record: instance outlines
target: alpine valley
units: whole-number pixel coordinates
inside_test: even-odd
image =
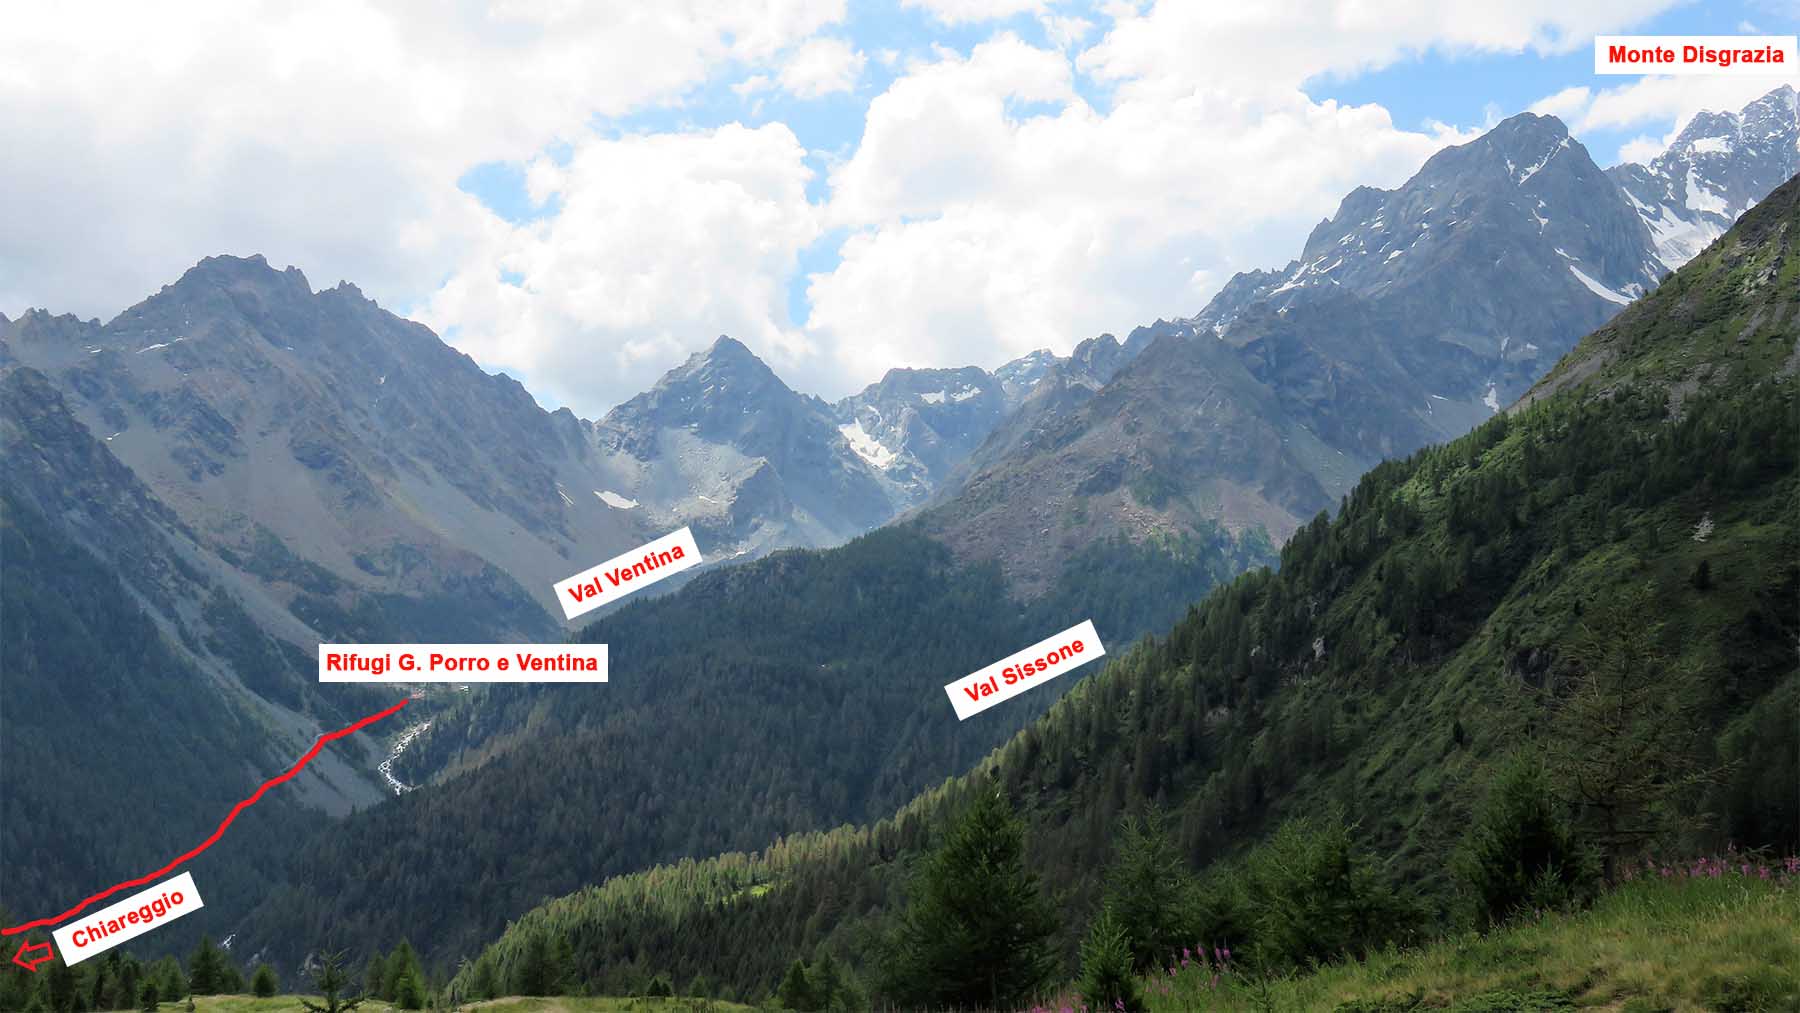
[[[0,321],[1,594],[0,910],[32,916],[163,863],[326,733],[412,694],[402,720],[342,740],[231,827],[234,844],[195,861],[207,908],[132,947],[151,956],[189,948],[202,931],[291,980],[339,949],[361,961],[395,948],[459,1002],[520,993],[639,994],[671,976],[710,995],[757,1002],[823,962],[857,1001],[952,1006],[893,981],[936,859],[983,825],[1056,890],[1046,960],[1072,972],[1117,885],[1118,819],[1156,810],[1170,882],[1210,871],[1209,888],[1183,887],[1182,931],[1290,970],[1346,955],[1325,942],[1297,957],[1239,901],[1299,817],[1337,823],[1380,867],[1352,862],[1368,946],[1409,944],[1455,929],[1461,838],[1523,743],[1556,754],[1608,636],[1641,635],[1670,721],[1696,730],[1679,771],[1644,765],[1688,794],[1657,796],[1655,839],[1685,847],[1800,847],[1792,716],[1798,708],[1795,378],[1800,352],[1800,106],[1788,85],[1735,112],[1702,113],[1651,162],[1601,169],[1557,118],[1523,113],[1430,158],[1399,188],[1352,190],[1285,267],[1238,274],[1199,310],[988,367],[898,368],[835,404],[791,388],[747,346],[724,335],[597,420],[555,409],[343,282],[325,290],[259,256],[212,256],[107,323],[34,309]],[[565,686],[320,685],[319,643],[557,642],[609,644],[609,683]],[[1090,618],[1109,657],[960,723],[945,704],[944,684]],[[552,584],[688,526],[704,564],[565,625]],[[1627,849],[1582,815],[1610,874]],[[0,978],[0,1006],[37,993],[17,971]],[[104,742],[78,764],[26,762]]]

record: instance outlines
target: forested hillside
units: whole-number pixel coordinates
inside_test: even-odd
[[[337,728],[398,698],[390,689],[312,684],[305,656],[267,633],[246,613],[260,602],[241,593],[180,522],[81,426],[43,376],[27,367],[0,374],[0,450],[8,477],[0,497],[0,642],[5,644],[5,695],[0,700],[0,737],[6,742],[7,762],[0,764],[0,903],[30,919],[53,914],[83,896],[156,868],[202,839],[235,804],[306,748],[320,726]],[[234,906],[251,904],[263,891],[265,862],[283,860],[317,817],[306,806],[337,812],[378,799],[362,735],[342,743],[290,786],[235,824],[239,850],[210,853],[195,863],[213,907],[196,915],[197,927],[225,922]]]
[[[832,954],[873,981],[894,917],[919,898],[905,871],[943,839],[948,821],[994,784],[1025,821],[1025,866],[1056,887],[1062,966],[1072,973],[1075,944],[1096,911],[1119,817],[1155,802],[1166,812],[1182,867],[1221,869],[1290,816],[1314,821],[1288,825],[1271,846],[1309,854],[1305,826],[1347,826],[1332,840],[1362,856],[1349,867],[1394,900],[1366,945],[1459,924],[1475,903],[1450,870],[1503,757],[1550,756],[1571,827],[1617,870],[1647,848],[1800,847],[1793,727],[1800,685],[1793,655],[1800,563],[1794,520],[1800,447],[1795,385],[1800,356],[1800,179],[1785,184],[1684,270],[1580,344],[1530,397],[1462,439],[1375,467],[1345,500],[1336,518],[1317,517],[1282,549],[1280,570],[1251,572],[1200,601],[1169,633],[1113,659],[973,770],[872,825],[786,839],[760,852],[671,865],[591,887],[533,910],[457,977],[452,989],[465,997],[551,987],[626,992],[659,972],[733,995],[767,995],[794,961]],[[1256,927],[1217,908],[1195,916],[1211,937],[1273,952]],[[1573,772],[1606,773],[1613,793],[1586,797]]]
[[[877,819],[925,788],[965,770],[1049,706],[1075,679],[1055,681],[1011,706],[956,723],[942,685],[1090,617],[1110,651],[1123,652],[1137,636],[1166,626],[1206,589],[1267,558],[1265,549],[1216,534],[1170,543],[1099,542],[1065,563],[1062,578],[1048,594],[1026,603],[1015,597],[995,566],[961,566],[944,545],[904,525],[878,531],[832,551],[795,550],[701,575],[673,596],[638,601],[580,631],[580,639],[610,646],[610,682],[603,686],[496,688],[434,718],[432,728],[406,753],[403,779],[422,780],[411,771],[460,770],[436,785],[330,827],[303,849],[287,880],[241,930],[248,946],[297,961],[321,941],[352,947],[388,946],[404,935],[437,962],[470,954],[531,905],[589,882],[668,861],[758,846],[776,836]]]

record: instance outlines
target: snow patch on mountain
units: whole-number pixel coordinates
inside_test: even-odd
[[[843,435],[853,452],[877,469],[886,470],[894,463],[896,456],[874,439],[863,429],[860,420],[854,419],[850,422],[839,426],[838,430]]]
[[[1800,102],[1793,87],[1785,84],[1735,112],[1701,112],[1695,115],[1665,152],[1645,164],[1626,163],[1607,170],[1650,230],[1661,266],[1672,271],[1685,263],[1719,236],[1742,214],[1774,188],[1800,171]]]
[[[1600,283],[1577,268],[1572,264],[1568,264],[1568,269],[1583,285],[1595,294],[1612,302],[1624,305],[1631,303],[1630,298]]]
[[[595,490],[595,495],[601,499],[606,505],[615,509],[631,509],[639,506],[638,501],[630,499],[610,490]]]

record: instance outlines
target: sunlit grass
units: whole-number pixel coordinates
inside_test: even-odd
[[[752,1008],[722,1001],[672,998],[565,997],[511,997],[461,1005],[460,1009],[469,1013],[734,1013]],[[195,1013],[299,1013],[305,1009],[296,995],[285,995],[268,998],[257,998],[246,996],[195,996]],[[356,1013],[397,1013],[397,1007],[376,1001],[358,1006]],[[160,1004],[159,1013],[184,1013],[187,1000]],[[314,995],[311,1001],[320,1002]]]
[[[1379,1011],[1426,1009],[1488,1011],[1593,1008],[1627,1011],[1800,1010],[1800,877],[1777,874],[1768,879],[1733,868],[1692,874],[1692,867],[1635,878],[1605,896],[1590,910],[1521,920],[1484,936],[1470,931],[1415,949],[1378,952],[1365,961],[1261,980],[1236,965],[1213,984],[1213,970],[1196,961],[1144,982],[1151,1013],[1245,1009]]]

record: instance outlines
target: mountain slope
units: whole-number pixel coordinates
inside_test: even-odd
[[[903,899],[903,870],[968,795],[993,779],[1028,819],[1030,867],[1059,887],[1072,929],[1092,914],[1116,816],[1154,800],[1170,810],[1186,862],[1201,867],[1233,855],[1284,816],[1342,804],[1395,878],[1448,909],[1446,862],[1495,758],[1514,748],[1543,749],[1585,627],[1650,638],[1653,658],[1700,675],[1686,690],[1704,725],[1702,765],[1723,761],[1730,771],[1670,839],[1679,846],[1799,846],[1791,715],[1800,703],[1794,603],[1800,592],[1800,541],[1791,510],[1800,489],[1800,324],[1800,178],[1774,192],[1721,240],[1607,327],[1588,336],[1529,399],[1456,441],[1377,466],[1359,482],[1335,518],[1317,517],[1283,548],[1281,570],[1252,572],[1211,594],[1167,635],[1111,660],[975,770],[873,825],[784,840],[755,855],[735,854],[619,878],[548,903],[520,919],[452,984],[465,997],[510,988],[527,951],[561,938],[574,942],[576,977],[601,992],[633,988],[646,973],[707,974],[737,994],[764,995],[791,959],[825,949],[866,962],[879,926]]]
[[[549,584],[643,539],[644,532],[590,495],[570,503],[558,488],[582,468],[579,434],[541,410],[515,381],[489,375],[420,326],[387,314],[348,284],[314,293],[298,270],[274,271],[261,259],[216,258],[203,261],[177,282],[103,326],[29,312],[4,336],[15,357],[49,375],[87,427],[193,530],[279,594],[312,632],[309,638],[435,639],[428,631],[460,626],[468,638],[512,639],[550,633]],[[384,596],[409,598],[412,607],[372,618]]]
[[[923,520],[967,559],[993,559],[1030,594],[1052,576],[1034,562],[1035,547],[1047,538],[1066,546],[1097,533],[1122,533],[1136,542],[1219,528],[1233,537],[1278,544],[1317,511],[1330,508],[1374,462],[1461,434],[1525,391],[1548,362],[1655,282],[1659,270],[1650,233],[1616,187],[1554,118],[1522,113],[1474,141],[1441,150],[1395,191],[1357,188],[1310,234],[1301,257],[1283,270],[1237,275],[1196,317],[1138,329],[1086,383],[1043,383],[970,459],[953,494],[941,493]]]
[[[29,917],[48,914],[117,881],[141,875],[203,839],[236,802],[307,750],[317,735],[393,702],[392,693],[360,687],[317,687],[308,657],[263,629],[257,618],[280,613],[253,582],[215,556],[75,419],[43,375],[29,368],[0,368],[0,455],[8,464],[1,493],[0,642],[5,647],[0,675],[0,851],[0,905]],[[193,868],[208,883],[203,924],[218,928],[228,911],[262,894],[267,862],[283,860],[319,809],[338,814],[383,797],[366,735],[337,743],[283,790],[234,825],[234,847],[201,857]],[[159,811],[147,819],[146,799]]]
[[[943,694],[943,684],[1090,617],[1113,651],[1177,617],[1191,598],[1249,565],[1204,542],[1149,550],[1103,543],[1066,563],[1064,591],[1022,603],[994,567],[959,565],[943,545],[902,524],[825,551],[792,550],[700,575],[673,595],[633,603],[581,631],[580,639],[609,644],[611,672],[606,686],[479,689],[434,722],[400,760],[397,775],[427,787],[335,826],[309,844],[288,873],[289,883],[236,929],[251,946],[297,961],[327,928],[340,943],[384,947],[399,933],[435,959],[464,955],[542,897],[651,864],[757,845],[773,837],[877,818],[922,789],[964,769],[1052,703],[1077,677],[1059,680],[1001,709],[958,723]]]
[[[1056,562],[1091,541],[1121,534],[1135,542],[1179,539],[1184,533],[1292,529],[1292,516],[1307,516],[1327,507],[1331,500],[1306,468],[1297,464],[1284,447],[1288,435],[1271,391],[1251,377],[1240,361],[1215,339],[1170,331],[1156,340],[1123,372],[1096,389],[1052,379],[1026,405],[1062,396],[1062,404],[1041,412],[999,459],[975,472],[951,500],[923,515],[920,522],[967,558],[999,560],[1003,572],[1028,594],[1042,593],[1057,573]],[[1067,397],[1071,389],[1085,392],[1079,399]]]

